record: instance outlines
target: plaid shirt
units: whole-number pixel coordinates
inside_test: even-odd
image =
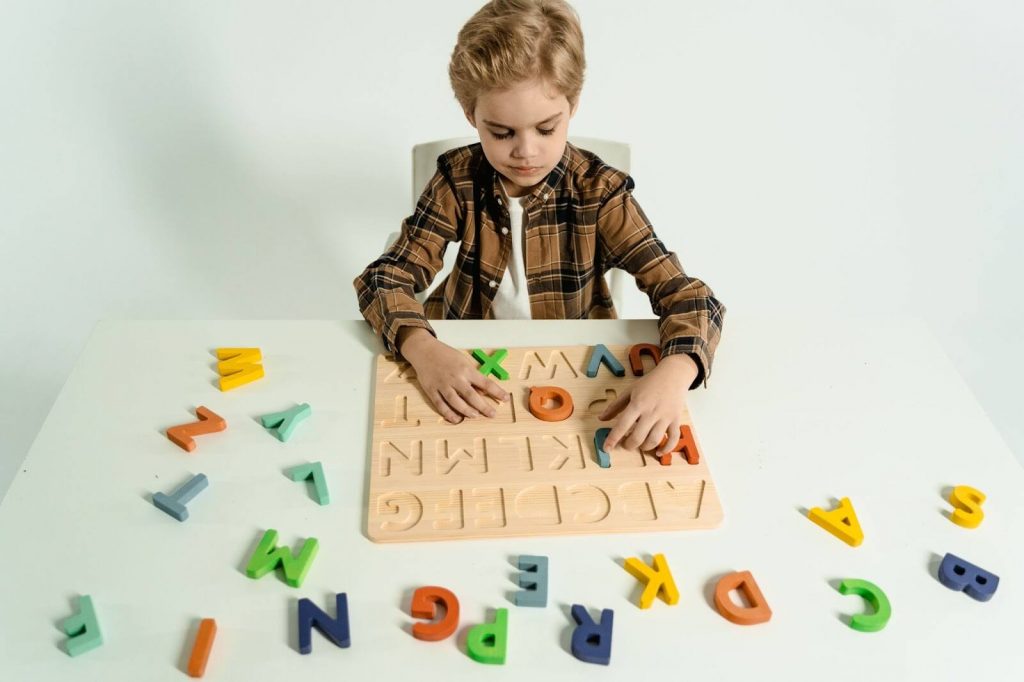
[[[720,336],[725,308],[705,283],[684,273],[676,255],[665,248],[632,195],[634,179],[602,162],[597,156],[568,142],[560,162],[530,195],[523,208],[523,249],[532,319],[616,318],[604,272],[615,267],[631,272],[659,319],[662,354],[687,353],[697,362],[699,372],[691,388],[706,382]],[[511,253],[510,218],[497,174],[484,155],[480,142],[451,150],[438,157],[437,168],[418,201],[414,213],[403,221],[399,239],[354,280],[360,311],[392,354],[400,327],[422,327],[435,334],[427,319],[494,319],[491,305]],[[454,270],[421,306],[414,294],[427,288],[443,265],[443,255],[450,241],[461,243]]]

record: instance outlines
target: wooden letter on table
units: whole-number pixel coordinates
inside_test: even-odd
[[[715,528],[724,515],[705,457],[694,466],[677,457],[670,466],[661,466],[653,454],[617,447],[610,452],[611,467],[601,468],[594,446],[595,430],[612,425],[597,419],[604,406],[638,379],[632,376],[619,377],[603,370],[593,379],[585,375],[592,346],[510,348],[502,364],[511,377],[498,383],[512,395],[511,401],[496,405],[497,416],[449,424],[434,411],[417,386],[415,372],[405,363],[381,354],[377,361],[368,510],[368,536],[378,543],[533,535],[665,531]],[[535,418],[529,410],[530,386],[559,386],[570,393],[576,409],[565,421],[549,422]],[[629,357],[629,345],[607,346],[620,362]],[[682,415],[703,455],[690,415]]]

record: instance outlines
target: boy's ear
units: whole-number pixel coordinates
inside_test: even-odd
[[[475,128],[476,128],[475,118],[473,113],[468,110],[464,110],[464,114],[468,122]]]

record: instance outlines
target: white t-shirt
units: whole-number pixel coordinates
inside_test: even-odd
[[[492,304],[492,309],[495,319],[531,319],[530,299],[528,294],[523,251],[523,204],[529,197],[509,198],[503,181],[501,181],[510,217],[511,251],[506,272],[501,281]]]

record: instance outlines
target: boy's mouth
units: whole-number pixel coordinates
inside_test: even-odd
[[[508,166],[516,173],[522,175],[529,175],[535,173],[540,167],[520,167]]]

